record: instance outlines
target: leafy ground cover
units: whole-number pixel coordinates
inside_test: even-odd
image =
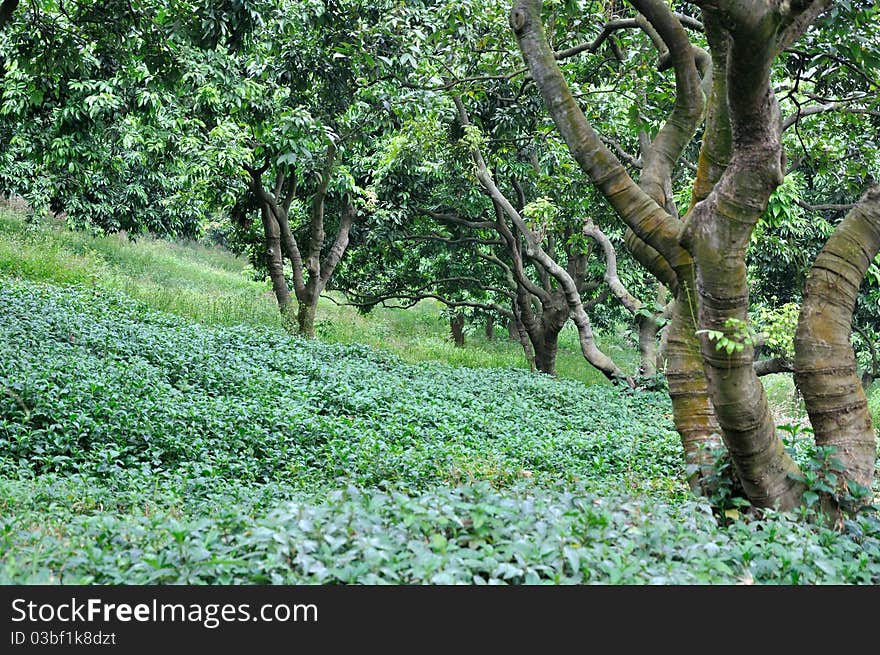
[[[201,325],[151,308],[116,291],[1,279],[0,298],[0,582],[127,583],[146,582],[367,582],[563,583],[820,582],[877,583],[880,579],[880,524],[872,514],[848,523],[843,533],[778,515],[750,521],[720,521],[705,502],[689,498],[681,481],[680,452],[662,393],[623,394],[609,386],[557,381],[518,370],[476,370],[435,363],[409,364],[392,354],[364,346],[307,342],[266,327]]]

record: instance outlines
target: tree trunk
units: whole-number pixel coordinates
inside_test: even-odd
[[[299,333],[302,336],[311,339],[315,337],[315,319],[318,301],[318,295],[313,295],[299,300],[297,317]]]
[[[712,491],[710,483],[716,458],[714,451],[722,446],[719,427],[709,393],[708,381],[704,371],[700,345],[695,333],[694,325],[695,319],[687,299],[688,293],[679,293],[674,303],[670,322],[666,330],[667,379],[673,412],[673,422],[680,436],[685,456],[688,484],[695,493],[707,495]]]
[[[516,341],[520,341],[520,332],[519,328],[515,319],[511,319],[508,323],[507,327],[510,340]]]
[[[656,375],[657,371],[656,363],[657,361],[657,334],[659,330],[659,325],[655,316],[650,316],[640,315],[637,319],[637,323],[639,330],[640,375],[644,377],[652,377]]]
[[[485,334],[486,338],[490,341],[494,339],[494,319],[492,315],[488,315],[486,319],[485,328]]]
[[[653,26],[668,49],[676,74],[676,106],[644,158],[639,187],[597,136],[565,82],[541,22],[542,0],[518,0],[511,12],[510,23],[530,71],[548,109],[573,156],[637,238],[651,246],[638,260],[650,264],[654,250],[675,272],[678,284],[668,346],[670,389],[674,408],[695,399],[714,415],[743,488],[754,506],[790,509],[800,504],[804,486],[794,474],[800,473],[777,434],[764,389],[754,370],[754,348],[741,337],[748,328],[749,291],[744,258],[756,223],[766,210],[770,195],[784,178],[785,164],[780,135],[782,122],[771,82],[771,68],[776,57],[793,43],[828,4],[824,1],[784,2],[699,1],[715,72],[691,208],[682,227],[663,201],[671,168],[694,133],[703,95],[694,67],[697,59],[685,33],[665,2],[634,0],[630,3]],[[834,265],[814,267],[812,296],[799,324],[802,341],[811,342],[795,367],[805,384],[815,383],[814,409],[821,415],[833,406],[852,415],[822,427],[830,444],[837,440],[852,451],[850,465],[855,480],[863,463],[873,459],[862,436],[865,412],[855,387],[859,385],[841,334],[848,331],[852,308],[848,304],[865,270],[853,271],[874,256],[873,241],[880,236],[858,227],[862,233],[848,245],[840,241],[826,259]],[[844,288],[836,305],[829,301],[835,284]],[[701,335],[699,353],[693,345],[696,327]],[[717,331],[726,341],[708,339]],[[676,409],[677,425],[684,413]]]
[[[450,330],[452,339],[456,347],[464,347],[465,343],[464,326],[465,320],[463,314],[453,314],[450,319]]]
[[[658,335],[661,329],[661,321],[662,313],[658,314],[652,312],[651,316],[636,318],[639,329],[640,370],[641,376],[650,377],[656,375],[660,366],[660,362],[665,355],[665,343],[658,345]],[[656,305],[661,308],[666,302],[667,290],[663,282],[658,282],[656,290]]]
[[[777,433],[764,388],[754,370],[754,349],[752,345],[740,343],[742,350],[728,352],[707,337],[708,331],[719,331],[732,341],[739,341],[737,326],[747,326],[749,297],[745,263],[745,254],[753,228],[766,206],[767,198],[781,176],[779,169],[781,147],[773,135],[769,117],[763,125],[769,134],[756,127],[755,132],[741,136],[742,145],[721,180],[707,199],[694,208],[685,238],[691,246],[698,269],[699,325],[704,334],[702,341],[702,355],[712,401],[725,443],[743,487],[751,502],[758,507],[777,507],[785,511],[799,504],[804,486],[792,478],[798,468],[786,451]],[[767,102],[775,106],[774,99],[768,93]],[[766,163],[764,170],[756,166],[756,162]]]
[[[537,370],[553,377],[556,377],[556,358],[558,350],[558,341],[559,331],[554,331],[549,329],[545,329],[541,338],[535,346],[535,365]]]
[[[570,315],[578,330],[582,354],[589,363],[599,370],[613,383],[624,383],[632,389],[635,385],[633,379],[617,366],[615,362],[598,348],[577,285],[567,270],[558,264],[543,248],[539,237],[529,226],[527,222],[498,188],[478,147],[472,147],[470,151],[471,157],[476,166],[475,176],[496,205],[496,211],[501,211],[511,219],[520,235],[525,239],[527,256],[539,265],[539,270],[545,271],[548,277],[545,291],[549,291],[549,275],[554,278],[563,292]],[[453,98],[459,114],[460,123],[466,127],[470,123],[464,106],[458,95]]]
[[[287,317],[291,311],[292,303],[290,291],[284,274],[284,270],[279,227],[277,222],[269,209],[264,205],[260,208],[266,247],[266,258],[267,266],[274,293],[280,310],[283,316]]]
[[[537,369],[535,353],[526,329],[521,320],[513,319],[512,323],[513,329],[516,334],[516,340],[521,344],[523,351],[531,372],[535,372]]]
[[[874,473],[876,454],[875,435],[865,393],[858,376],[856,359],[851,344],[852,317],[860,286],[869,266],[880,249],[880,185],[870,190],[838,226],[812,266],[806,285],[795,340],[795,380],[804,400],[818,446],[835,446],[834,455],[843,466],[846,478],[870,489]]]

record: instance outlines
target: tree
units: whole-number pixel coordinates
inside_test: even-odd
[[[194,93],[209,83],[215,92],[208,102],[216,155],[246,172],[247,191],[256,200],[265,239],[266,266],[281,312],[292,317],[295,309],[298,332],[314,337],[314,321],[318,300],[345,255],[357,219],[363,220],[370,201],[364,192],[370,185],[369,161],[374,144],[397,123],[398,106],[406,103],[387,73],[399,66],[399,52],[404,52],[407,35],[418,26],[419,15],[401,5],[352,1],[328,3],[300,3],[281,0],[263,11],[264,28],[253,34],[252,43],[221,58],[210,52],[203,71],[194,82]]]
[[[127,3],[102,5],[84,2],[58,6],[54,3],[29,3],[12,15],[0,52],[4,65],[0,111],[5,118],[0,134],[4,146],[0,165],[0,183],[5,193],[24,196],[37,214],[46,209],[65,213],[70,223],[110,231],[148,232],[194,236],[205,209],[187,192],[186,171],[189,157],[185,147],[190,125],[174,108],[174,95],[167,84],[174,75],[165,54],[165,45],[150,28],[150,20]],[[104,11],[113,11],[115,20],[106,23]]]
[[[615,380],[623,376],[621,370],[596,349],[585,307],[603,300],[592,295],[603,278],[596,265],[588,265],[591,240],[602,239],[600,254],[613,257],[605,273],[616,294],[641,323],[646,363],[643,369],[650,375],[655,368],[656,314],[626,291],[614,268],[615,253],[611,240],[605,239],[588,197],[572,187],[572,170],[562,143],[543,127],[539,104],[522,94],[522,70],[509,72],[502,67],[510,47],[500,33],[504,26],[500,3],[491,3],[444,4],[438,15],[450,15],[450,25],[438,24],[425,44],[418,66],[401,80],[402,87],[426,92],[434,117],[424,113],[393,134],[389,160],[398,160],[391,173],[385,161],[376,165],[383,189],[376,190],[380,201],[387,197],[409,206],[411,215],[397,222],[405,238],[429,239],[460,249],[465,244],[485,261],[491,260],[501,273],[491,277],[494,290],[505,287],[494,305],[503,304],[529,359],[534,359],[538,369],[553,374],[558,335],[573,311],[581,333],[583,350],[589,361]],[[368,275],[374,298],[387,300],[393,291],[411,298],[415,292],[439,296],[424,277],[400,274],[389,287],[379,288],[372,282],[385,278]],[[441,297],[457,306],[468,300],[445,292]],[[369,304],[365,286],[355,283],[360,301]],[[460,273],[456,277],[473,291],[473,278]],[[435,276],[448,282],[448,271]],[[411,262],[412,270],[425,269]]]
[[[389,257],[368,256],[367,269],[349,268],[342,288],[362,307],[396,299],[410,303],[430,296],[455,309],[467,307],[508,317],[532,367],[554,376],[559,334],[574,311],[580,326],[581,346],[587,360],[613,380],[628,379],[625,373],[596,347],[586,310],[606,295],[587,296],[602,285],[602,277],[590,267],[591,239],[599,240],[608,264],[606,275],[611,289],[635,311],[639,303],[625,290],[616,273],[616,255],[612,244],[591,220],[584,224],[582,197],[565,189],[569,180],[542,172],[547,162],[537,140],[527,134],[505,135],[490,118],[497,108],[481,104],[479,128],[471,123],[461,99],[452,98],[453,117],[446,125],[435,115],[422,116],[394,133],[386,147],[395,154],[376,166],[377,197],[386,197],[399,207],[401,198],[407,195],[410,215],[404,216],[389,237],[407,242],[406,251]],[[475,169],[471,154],[479,154],[492,142],[521,141],[530,152],[494,153],[493,166],[510,174],[510,186],[516,197],[513,221],[509,209],[514,206],[494,183],[490,192],[484,182],[486,171]],[[558,205],[539,194],[550,193]],[[538,244],[537,249],[528,244],[527,238]],[[387,274],[391,258],[393,274]],[[440,103],[440,113],[449,106]],[[376,244],[377,250],[388,246]]]
[[[672,322],[682,334],[680,344],[694,366],[688,367],[692,398],[700,399],[702,426],[696,430],[698,442],[709,443],[716,423],[746,494],[754,505],[790,508],[801,502],[804,485],[775,428],[763,387],[754,371],[754,345],[738,336],[748,329],[749,294],[745,262],[750,238],[772,192],[785,178],[779,105],[770,81],[773,64],[811,25],[830,2],[699,1],[712,67],[700,155],[690,208],[681,222],[667,210],[662,186],[646,184],[646,169],[637,184],[599,137],[577,103],[547,41],[539,0],[518,0],[511,11],[510,22],[525,61],[555,123],[578,163],[633,233],[636,247],[647,246],[651,257],[642,259],[659,277],[676,289],[677,307]],[[861,280],[880,247],[880,190],[871,189],[836,229],[811,268],[795,339],[795,373],[819,444],[836,447],[849,488],[871,487],[875,457],[875,438],[849,338],[851,316]],[[653,140],[664,173],[677,161],[702,119],[704,103],[701,82],[710,79],[708,68],[700,77],[695,49],[678,16],[658,0],[633,0],[631,4],[662,38],[674,68],[676,89],[674,112]],[[685,367],[670,367],[670,389],[677,424],[689,453],[689,421],[683,420],[684,404],[675,396],[673,377]],[[691,346],[699,333],[699,350]],[[722,336],[726,348],[717,349]]]

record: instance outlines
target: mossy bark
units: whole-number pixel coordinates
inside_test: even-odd
[[[732,341],[738,341],[739,326],[748,326],[749,297],[745,258],[752,231],[766,208],[769,196],[783,178],[778,105],[769,83],[772,54],[773,15],[763,19],[758,16],[755,29],[732,25],[728,65],[728,103],[733,148],[730,161],[707,197],[692,208],[681,241],[688,247],[696,263],[702,355],[712,401],[724,441],[744,490],[754,506],[789,509],[800,503],[803,485],[792,477],[798,470],[777,434],[764,389],[754,370],[754,347],[740,342],[741,350],[726,351],[707,337],[709,331],[719,331]]]
[[[299,300],[297,317],[298,329],[300,335],[310,339],[315,337],[315,321],[317,306],[317,298],[305,300]]]
[[[875,187],[866,193],[856,206],[838,226],[813,264],[806,284],[795,339],[795,379],[804,401],[818,445],[835,447],[835,456],[843,465],[845,477],[869,488],[873,480],[876,456],[876,440],[865,393],[859,379],[855,355],[851,345],[852,319],[859,288],[868,268],[880,250],[880,187]]]
[[[712,470],[716,457],[716,450],[722,446],[719,426],[711,400],[708,379],[705,373],[699,341],[695,333],[695,311],[693,305],[693,286],[687,283],[679,292],[675,300],[666,334],[667,379],[673,411],[673,420],[683,446],[689,486],[695,493],[707,495],[712,491],[710,480],[714,479]]]

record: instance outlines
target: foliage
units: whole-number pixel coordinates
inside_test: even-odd
[[[153,308],[206,323],[281,326],[281,318],[274,303],[266,296],[267,286],[248,279],[254,274],[243,262],[224,251],[191,243],[177,243],[145,237],[133,241],[123,235],[95,235],[67,229],[57,222],[48,220],[42,226],[27,226],[20,216],[0,209],[0,274],[59,284],[75,284],[90,288],[122,292],[143,302]]]
[[[286,490],[272,485],[246,490],[234,485],[184,501],[172,481],[161,481],[145,500],[135,488],[111,495],[107,489],[81,479],[61,480],[51,477],[36,483],[0,482],[0,503],[7,509],[0,525],[0,582],[134,583],[439,584],[874,584],[880,581],[880,522],[873,516],[850,521],[844,534],[777,516],[720,526],[705,503],[690,501],[677,505],[613,494],[599,496],[580,485],[542,488],[523,482],[501,493],[480,482],[455,488],[438,487],[415,493],[347,486],[311,501],[297,498],[281,502]],[[38,504],[53,508],[52,516],[33,521],[30,508]]]
[[[794,337],[797,326],[800,310],[800,306],[796,303],[786,303],[777,307],[758,307],[755,323],[757,329],[761,331],[765,337],[764,345],[773,354],[790,359],[794,357]]]
[[[649,487],[656,478],[675,479],[679,466],[676,440],[670,424],[649,419],[665,402],[660,394],[642,394],[611,404],[612,386],[585,387],[575,382],[553,380],[521,371],[455,369],[440,364],[406,365],[394,356],[359,345],[308,344],[264,328],[196,326],[101,289],[58,289],[5,281],[0,296],[3,308],[3,471],[80,473],[101,477],[132,469],[160,477],[171,472],[197,479],[281,482],[303,489],[345,478],[364,486],[391,483],[420,487],[430,483],[483,479],[504,485],[529,470],[536,479],[615,479]],[[625,426],[639,424],[637,436]]]
[[[853,519],[840,535],[820,525],[794,525],[786,516],[721,515],[685,497],[668,399],[658,393],[553,381],[520,370],[461,371],[441,364],[414,366],[358,343],[393,344],[407,359],[444,359],[469,366],[509,364],[502,347],[454,350],[433,331],[402,342],[398,325],[412,326],[438,313],[424,304],[405,320],[324,310],[319,334],[353,345],[306,344],[279,332],[261,269],[249,282],[237,261],[227,268],[186,261],[188,252],[145,238],[136,248],[125,240],[16,226],[0,215],[0,271],[5,276],[75,285],[65,289],[0,277],[0,581],[195,582],[879,582],[876,513]],[[0,193],[25,197],[39,223],[47,209],[82,229],[206,237],[247,254],[259,270],[266,254],[245,170],[262,170],[276,197],[288,197],[294,235],[303,244],[325,228],[308,224],[325,173],[329,235],[343,199],[353,197],[360,219],[351,242],[360,249],[342,268],[344,289],[423,288],[493,313],[512,297],[502,266],[492,268],[491,206],[474,182],[463,144],[480,147],[500,184],[563,267],[584,256],[585,278],[599,280],[603,267],[588,260],[579,227],[586,216],[605,226],[611,212],[580,179],[575,166],[523,70],[507,23],[508,2],[249,0],[204,5],[181,0],[39,1],[23,4],[0,36]],[[751,237],[748,264],[755,316],[770,351],[788,358],[805,271],[846,207],[879,174],[876,2],[839,2],[775,67],[789,172]],[[658,69],[648,37],[639,30],[620,31],[597,50],[559,59],[590,119],[638,178],[639,142],[654,135],[674,102],[670,71]],[[548,31],[555,49],[595,39],[600,19],[631,16],[619,3],[546,3]],[[796,446],[810,519],[825,493],[844,500],[832,451]],[[873,354],[880,323],[880,274],[871,268],[856,310],[862,364]],[[705,333],[719,350],[734,355],[758,337],[744,320]],[[624,257],[620,277],[641,298],[651,291],[644,275]],[[614,302],[595,305],[596,323],[609,332],[620,323]],[[451,212],[484,226],[428,221],[421,209]],[[679,170],[671,187],[681,209],[689,204],[690,188]],[[474,124],[464,128],[451,116],[454,93],[467,107]],[[713,502],[722,510],[738,510],[734,488],[722,488]],[[868,397],[876,422],[879,391]]]
[[[6,280],[0,286],[2,363],[0,507],[0,580],[7,582],[149,583],[450,583],[877,583],[880,524],[871,514],[851,521],[843,534],[781,516],[719,524],[705,502],[688,501],[681,485],[680,446],[671,426],[655,418],[668,402],[661,394],[639,393],[609,402],[618,391],[507,371],[471,371],[439,365],[408,366],[390,355],[360,346],[332,346],[247,327],[207,328],[155,312],[118,294]]]
[[[179,243],[143,237],[134,242],[121,235],[102,236],[69,230],[50,220],[39,226],[27,225],[20,215],[0,210],[0,271],[6,275],[58,284],[76,284],[124,293],[155,309],[203,323],[226,325],[240,323],[278,328],[284,325],[265,279],[245,262],[227,252],[190,243]],[[325,341],[344,344],[365,344],[391,351],[408,362],[435,361],[474,368],[527,368],[519,345],[504,338],[500,324],[496,338],[490,341],[478,333],[469,336],[466,348],[454,348],[449,340],[449,327],[438,304],[427,300],[406,311],[379,307],[367,315],[323,297],[318,309],[316,328],[319,337]],[[607,384],[607,380],[595,369],[584,365],[575,329],[571,326],[561,332],[557,372],[559,377],[591,384]],[[631,370],[637,366],[637,354],[619,331],[596,335],[602,348]]]
[[[126,2],[95,3],[85,2],[64,8],[53,2],[33,2],[19,8],[0,41],[0,57],[4,74],[0,83],[0,144],[0,189],[6,195],[20,195],[28,201],[38,217],[45,212],[63,213],[71,224],[112,232],[121,231],[194,236],[209,209],[192,194],[191,181],[193,120],[177,111],[174,94],[167,84],[176,77],[166,58],[170,49],[161,39],[167,35],[145,24],[150,11],[138,11]]]
[[[715,342],[715,346],[716,350],[725,352],[729,355],[735,352],[739,352],[743,350],[746,345],[751,346],[755,344],[758,336],[747,322],[734,318],[728,318],[725,322],[726,333],[718,330],[697,330],[696,335],[705,334],[710,341]]]

